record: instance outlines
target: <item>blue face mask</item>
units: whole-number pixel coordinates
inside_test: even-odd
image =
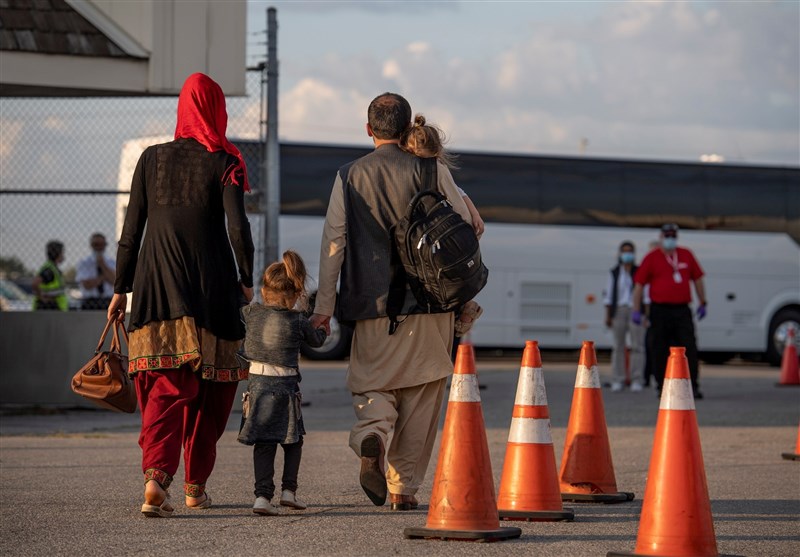
[[[635,260],[635,254],[632,252],[621,252],[619,258],[622,264],[630,264],[634,262]]]
[[[663,248],[667,250],[672,250],[676,248],[677,246],[677,238],[671,237],[665,237],[667,238],[663,238],[662,243]]]

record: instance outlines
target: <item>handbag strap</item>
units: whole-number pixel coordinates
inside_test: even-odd
[[[121,328],[127,346],[129,346],[129,338],[124,323],[112,318],[107,323],[102,333],[95,352],[96,355],[101,352],[109,330],[113,323],[113,336],[110,349],[113,352],[121,353],[121,347],[119,333],[119,329]]]
[[[100,353],[105,342],[106,337],[109,330],[111,326],[115,319],[109,319],[101,335],[100,339],[96,348],[95,353],[96,354]],[[115,332],[116,335],[116,329]]]

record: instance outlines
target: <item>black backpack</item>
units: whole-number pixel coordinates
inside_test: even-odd
[[[445,196],[436,189],[437,179],[436,158],[429,158],[421,160],[422,180],[422,190],[416,194],[409,204],[405,215],[391,230],[397,262],[387,305],[387,314],[391,321],[390,334],[395,331],[398,323],[397,317],[403,302],[406,282],[417,300],[417,313],[443,313],[453,311],[474,298],[487,283],[488,270],[482,262],[478,239],[472,226],[463,220]]]

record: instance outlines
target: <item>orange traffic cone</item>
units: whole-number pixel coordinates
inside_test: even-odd
[[[795,451],[794,453],[782,453],[782,458],[786,460],[796,460],[794,461],[800,460],[800,426],[798,429],[798,436]]]
[[[698,429],[694,401],[685,349],[681,347],[671,347],[664,382],[640,521],[635,553],[608,552],[608,556],[642,555],[714,557],[718,556]]]
[[[626,492],[618,492],[608,438],[595,351],[593,341],[584,341],[581,350],[565,445],[561,463],[560,477],[561,498],[566,501],[583,502],[616,503],[633,500],[635,494]]]
[[[500,528],[494,489],[493,477],[474,361],[472,344],[461,344],[458,348],[439,456],[430,501],[426,528],[406,528],[403,533],[405,538],[431,538],[447,540],[476,540],[488,542],[520,537],[522,531],[518,528]]]
[[[798,355],[795,343],[795,333],[794,328],[790,326],[787,331],[781,366],[781,374],[778,386],[795,386],[800,385],[800,371],[798,361]]]
[[[563,508],[559,487],[553,444],[550,429],[549,413],[539,348],[537,341],[527,341],[523,355],[497,504],[500,518],[507,520],[553,521],[571,521],[575,518],[572,510]]]

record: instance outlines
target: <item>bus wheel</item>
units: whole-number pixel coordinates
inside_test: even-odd
[[[349,354],[353,331],[351,327],[342,324],[333,316],[330,321],[330,326],[331,332],[321,347],[312,347],[305,344],[301,344],[301,354],[305,357],[312,360],[336,360],[346,358]],[[308,306],[313,310],[316,293],[310,295]],[[308,314],[310,317],[310,310]]]
[[[766,358],[770,365],[778,367],[781,363],[787,332],[790,326],[794,328],[795,332],[795,340],[796,344],[800,335],[800,308],[793,307],[789,307],[780,310],[772,319],[770,324],[767,342],[767,347]]]

